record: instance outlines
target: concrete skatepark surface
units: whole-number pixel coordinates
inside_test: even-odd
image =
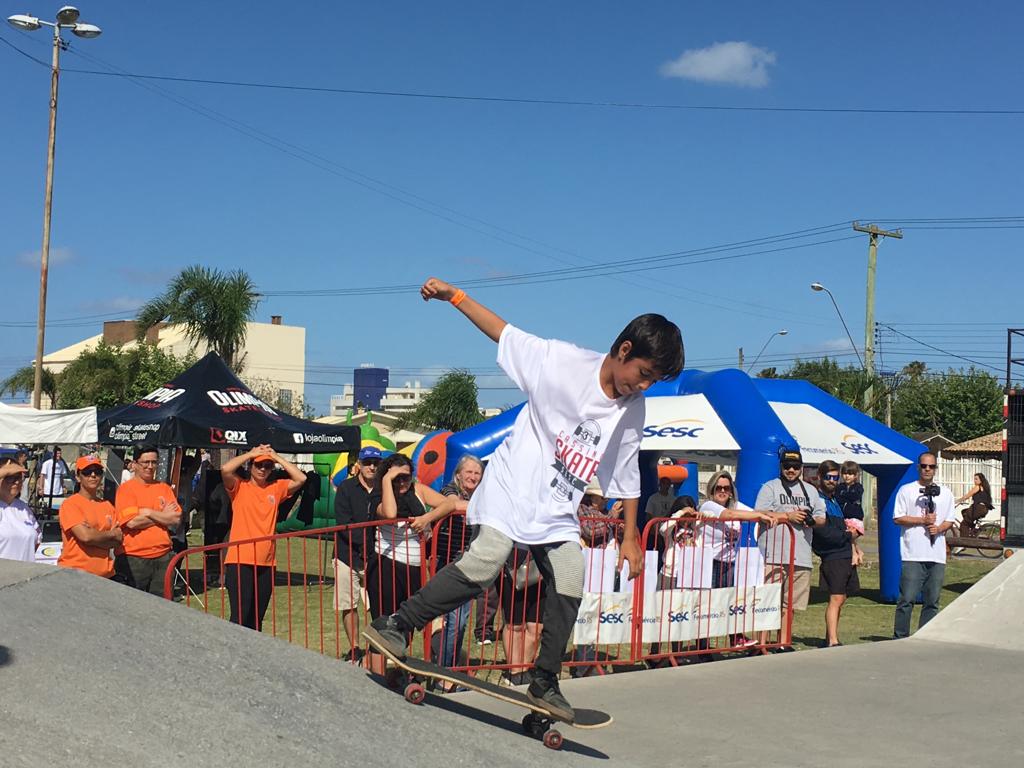
[[[7,766],[226,766],[253,763],[263,766],[448,766],[599,765],[607,761],[626,766],[823,766],[1024,764],[1024,558],[1010,558],[946,608],[920,635],[903,640],[568,681],[562,686],[571,702],[611,712],[616,723],[597,732],[561,728],[567,744],[557,753],[520,734],[521,709],[475,694],[429,697],[425,706],[414,707],[357,668],[86,574],[0,560],[0,764]]]

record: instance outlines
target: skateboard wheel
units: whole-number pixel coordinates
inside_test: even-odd
[[[404,689],[404,697],[409,702],[417,705],[422,704],[426,696],[426,692],[423,686],[418,683],[411,683]]]
[[[552,729],[546,732],[543,737],[543,744],[548,748],[555,750],[559,750],[562,748],[563,738],[559,731]]]

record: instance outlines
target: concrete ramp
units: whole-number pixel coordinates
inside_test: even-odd
[[[951,605],[918,638],[566,681],[563,688],[572,703],[611,712],[616,723],[596,732],[563,728],[566,750],[556,754],[518,732],[523,710],[477,694],[428,697],[426,705],[415,708],[356,668],[101,579],[49,567],[0,562],[0,763],[4,766],[179,766],[386,767],[659,766],[858,768],[887,765],[962,768],[969,765],[1023,765],[1024,652],[1002,633],[1020,635],[1020,565],[1009,560]],[[1014,625],[999,617],[1014,613]]]
[[[944,609],[921,630],[913,635],[914,640],[963,644],[995,649],[1024,652],[1024,557],[1014,556],[1005,560]]]
[[[0,763],[4,766],[141,766],[178,767],[255,765],[262,768],[281,767],[467,766],[582,765],[604,755],[567,742],[565,753],[555,753],[518,733],[519,712],[512,721],[475,711],[455,702],[416,707],[354,667],[117,584],[74,571],[0,560]],[[585,732],[566,730],[568,740]]]

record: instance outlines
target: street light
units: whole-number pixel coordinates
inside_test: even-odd
[[[818,292],[826,292],[829,296],[833,304],[845,330],[852,347],[856,355],[861,368],[865,367],[862,360],[841,312],[831,291],[819,282],[813,282],[810,286],[813,291]]]
[[[751,364],[748,366],[747,371],[749,373],[757,362],[771,341],[777,336],[784,336],[788,334],[788,329],[781,329],[771,335],[765,343]]]
[[[48,148],[44,208],[36,353],[33,394],[33,407],[40,408],[45,327],[46,303],[51,222],[53,177],[59,73],[59,52],[67,46],[61,37],[61,29],[69,29],[77,36],[83,38],[95,38],[101,34],[101,29],[95,25],[79,22],[79,10],[71,6],[63,6],[56,13],[56,22],[49,22],[30,15],[19,14],[8,17],[8,23],[19,30],[34,31],[44,26],[53,28],[53,40]]]

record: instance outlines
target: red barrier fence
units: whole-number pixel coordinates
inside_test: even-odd
[[[740,525],[664,519],[650,520],[640,537],[646,556],[640,575],[632,582],[616,567],[623,523],[609,518],[583,518],[581,527],[585,570],[584,596],[572,648],[567,649],[565,666],[575,675],[602,674],[615,666],[677,664],[686,657],[780,646],[789,636],[793,613],[781,610],[782,587],[786,605],[792,604],[793,556],[779,568],[765,567],[759,548],[739,545]],[[427,537],[419,536],[405,520],[390,520],[281,534],[244,541],[191,548],[174,556],[165,579],[165,596],[171,598],[176,582],[185,585],[184,604],[337,658],[362,659],[366,650],[359,633],[372,617],[390,613],[442,567],[459,557],[472,535],[459,512],[435,524]],[[435,621],[414,638],[413,653],[465,671],[500,674],[513,682],[521,682],[538,649],[544,602],[544,583],[527,550],[516,548],[494,582],[483,595]],[[765,559],[780,561],[783,547],[778,543]],[[784,524],[790,544],[784,554],[792,553],[793,530]]]

